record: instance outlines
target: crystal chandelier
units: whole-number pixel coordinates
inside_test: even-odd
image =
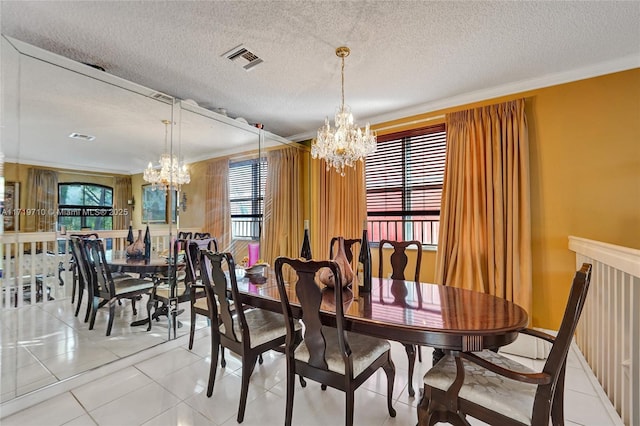
[[[168,120],[161,120],[165,125],[165,152],[160,156],[159,169],[154,167],[151,161],[143,174],[143,179],[152,184],[152,189],[169,190],[179,190],[181,185],[190,183],[190,175],[186,165],[179,161],[178,156],[170,155],[167,148],[168,134],[168,126],[171,122]]]
[[[320,158],[325,160],[328,171],[332,167],[343,176],[345,175],[344,166],[353,167],[358,160],[362,161],[366,156],[376,152],[376,133],[370,129],[368,122],[363,132],[355,123],[349,106],[345,105],[344,98],[344,62],[351,50],[347,47],[338,47],[335,54],[341,58],[341,83],[342,91],[341,104],[335,115],[335,129],[330,127],[328,116],[325,120],[325,125],[318,130],[317,137],[311,148],[312,158]]]

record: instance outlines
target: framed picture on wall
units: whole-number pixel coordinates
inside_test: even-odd
[[[19,182],[5,182],[4,189],[3,218],[5,231],[19,231],[19,215],[15,213],[19,207]]]
[[[175,223],[176,215],[175,203],[177,194],[173,190],[172,202],[173,200],[173,208],[169,209],[169,202],[170,202],[167,191],[158,189],[153,191],[151,184],[142,186],[142,219],[143,223],[169,223],[169,211],[171,211],[173,219],[172,222]]]

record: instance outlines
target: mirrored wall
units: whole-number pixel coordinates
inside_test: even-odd
[[[248,254],[248,243],[259,243],[259,258],[270,264],[277,255],[294,255],[299,248],[305,219],[309,217],[309,157],[307,148],[245,123],[113,76],[90,65],[78,63],[21,42],[2,37],[2,127],[0,150],[4,156],[2,178],[4,223],[1,236],[2,287],[1,328],[2,347],[1,402],[9,400],[189,333],[188,306],[179,306],[180,325],[172,336],[166,316],[152,322],[152,330],[130,324],[147,317],[143,299],[134,315],[130,300],[117,307],[112,336],[105,336],[108,310],[98,312],[93,331],[85,320],[88,303],[86,292],[79,302],[70,261],[69,238],[70,234],[97,232],[109,253],[123,252],[130,226],[135,238],[149,229],[154,256],[171,256],[172,242],[180,232],[209,232],[219,240],[221,250],[230,251],[240,263]],[[142,173],[150,162],[155,167],[165,152],[187,163],[191,182],[169,191],[154,190]],[[207,327],[206,319],[198,319],[197,327]],[[296,203],[283,212],[282,203]],[[286,196],[275,196],[285,190]]]

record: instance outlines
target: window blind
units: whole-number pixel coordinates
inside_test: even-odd
[[[366,158],[366,183],[368,216],[402,217],[413,216],[439,216],[446,152],[446,133],[444,124],[385,136],[378,138],[377,151]]]

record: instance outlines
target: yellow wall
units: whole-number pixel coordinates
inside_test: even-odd
[[[627,71],[502,97],[386,123],[377,124],[379,128],[441,115],[447,112],[500,102],[525,96],[530,142],[532,229],[533,293],[532,326],[555,329],[559,327],[575,267],[575,254],[568,249],[568,237],[572,235],[633,248],[640,249],[640,69]],[[428,281],[433,279],[435,261],[425,263],[423,256],[422,276]],[[442,118],[417,124],[397,127],[392,131],[438,123]]]
[[[79,182],[93,183],[110,187],[115,187],[115,178],[119,176],[91,172],[87,174],[79,171],[74,171],[63,169],[47,167],[47,169],[58,171],[58,183]],[[26,189],[28,173],[29,168],[38,167],[29,165],[15,163],[4,163],[4,173],[5,181],[10,182],[20,182],[20,202],[19,206],[23,208],[30,208],[26,205],[27,201],[27,194]],[[20,229],[25,230],[26,215],[20,215]]]

